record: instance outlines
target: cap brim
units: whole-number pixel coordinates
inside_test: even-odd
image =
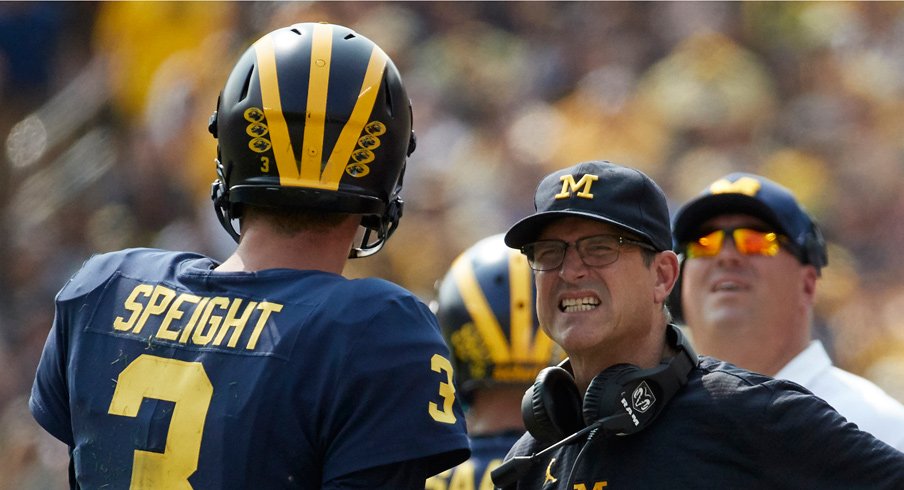
[[[552,222],[562,218],[571,217],[584,218],[617,226],[636,234],[652,245],[653,241],[646,233],[614,220],[608,219],[595,213],[572,210],[558,210],[534,214],[515,223],[504,236],[504,243],[511,248],[519,249],[523,246],[536,240],[543,229]]]
[[[679,243],[683,243],[695,238],[694,233],[704,222],[718,215],[735,214],[743,214],[757,217],[765,221],[786,236],[790,231],[785,229],[776,213],[768,206],[757,198],[741,194],[714,194],[701,197],[689,203],[678,211],[674,224],[674,238]]]

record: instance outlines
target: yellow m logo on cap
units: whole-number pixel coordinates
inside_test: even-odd
[[[563,182],[561,191],[553,197],[556,199],[565,199],[570,197],[576,191],[576,196],[588,199],[593,199],[594,195],[590,192],[592,184],[600,178],[597,175],[585,174],[576,182],[573,175],[564,175],[559,178]]]
[[[717,181],[710,185],[709,190],[711,194],[727,194],[725,193],[741,194],[754,197],[761,188],[761,183],[756,179],[749,177],[744,177],[734,182],[723,179]]]

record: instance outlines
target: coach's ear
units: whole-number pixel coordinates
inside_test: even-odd
[[[672,320],[677,323],[683,323],[683,313],[681,293],[683,268],[687,259],[683,255],[679,255],[679,262],[678,277],[673,288],[668,297],[667,302],[668,309],[672,316]]]
[[[805,265],[801,267],[801,285],[803,292],[803,297],[806,303],[806,308],[811,308],[815,302],[816,286],[819,277],[819,273],[814,266]]]
[[[658,304],[662,304],[666,302],[679,277],[679,265],[677,256],[671,249],[657,253],[651,266],[655,274],[654,295],[654,303]]]

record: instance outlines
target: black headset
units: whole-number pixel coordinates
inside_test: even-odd
[[[698,356],[677,325],[670,324],[667,328],[668,345],[678,350],[678,354],[652,368],[643,369],[630,364],[618,364],[607,368],[592,379],[582,400],[576,385],[567,359],[558,365],[543,369],[538,375],[535,382],[524,394],[521,407],[523,420],[527,430],[545,449],[535,455],[512,458],[491,473],[494,484],[501,487],[509,486],[527,471],[535,459],[553,449],[576,441],[582,436],[598,428],[605,436],[622,436],[636,433],[649,426],[669,401],[687,381],[690,372],[698,363]]]

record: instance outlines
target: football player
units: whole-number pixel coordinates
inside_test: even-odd
[[[91,257],[56,296],[55,318],[34,381],[29,407],[39,424],[70,447],[72,488],[305,488],[423,488],[426,478],[468,459],[469,447],[463,413],[454,389],[450,355],[431,310],[410,292],[390,282],[372,278],[350,280],[340,275],[347,259],[374,254],[389,240],[402,215],[401,187],[406,160],[415,147],[410,103],[397,69],[382,49],[360,34],[338,24],[302,23],[273,31],[259,39],[237,61],[222,90],[208,128],[218,140],[217,176],[212,194],[217,217],[238,243],[235,253],[222,263],[198,254],[146,249],[132,249]]]

